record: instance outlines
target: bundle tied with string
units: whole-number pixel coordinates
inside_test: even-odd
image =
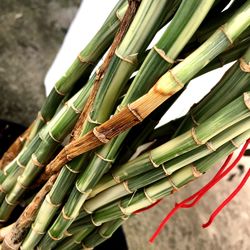
[[[41,108],[34,122],[6,153],[0,162],[0,218],[3,228],[0,232],[3,242],[1,246],[3,250],[10,249],[92,249],[111,237],[116,230],[130,217],[143,212],[159,204],[163,198],[174,193],[201,176],[228,156],[226,161],[211,181],[197,192],[175,206],[162,222],[149,242],[153,242],[166,223],[178,209],[192,207],[215,185],[234,168],[249,143],[250,131],[250,94],[249,90],[250,74],[250,31],[250,1],[235,1],[227,6],[226,1],[204,0],[142,0],[119,0],[101,28],[77,57],[64,75],[57,82]],[[211,91],[182,117],[156,128],[159,121],[185,90],[190,81],[199,76],[232,61],[235,61]],[[214,212],[204,227],[210,225],[219,212],[226,206],[245,184],[250,175],[249,170],[240,184]],[[159,40],[148,50],[148,46],[160,29],[166,26]],[[244,145],[240,154],[232,164],[228,165],[234,151],[243,144]],[[23,210],[18,219],[12,224],[15,212],[19,209]],[[93,69],[106,54],[97,70]],[[198,88],[203,88],[204,82]]]

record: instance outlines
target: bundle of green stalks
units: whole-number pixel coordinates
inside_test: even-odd
[[[25,133],[18,138],[1,159],[0,185],[0,213],[2,249],[92,249],[107,239],[132,215],[138,210],[145,208],[199,177],[226,157],[250,137],[250,4],[250,0],[119,0],[99,31],[82,51],[61,79],[57,82],[38,113],[37,117]],[[159,121],[180,95],[191,80],[230,62],[234,62],[212,90],[184,116],[160,127],[156,128]],[[158,41],[151,49],[147,50],[148,46],[159,30],[164,27],[164,31]],[[21,210],[19,217],[13,223],[13,217]],[[97,68],[95,67],[101,59],[103,63]],[[206,83],[202,82],[200,88]]]

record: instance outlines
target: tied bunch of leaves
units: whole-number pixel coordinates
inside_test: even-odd
[[[137,211],[145,208],[182,187],[203,174],[245,142],[250,136],[250,47],[250,0],[237,0],[233,1],[219,0],[120,0],[107,18],[103,25],[93,38],[81,52],[64,75],[57,82],[38,113],[37,117],[25,133],[18,138],[1,159],[0,186],[0,213],[2,249],[83,249],[92,249],[110,237],[121,224]],[[184,116],[155,129],[158,122],[179,96],[192,79],[232,61],[235,61],[214,88]],[[150,50],[146,49],[158,31],[165,26],[165,31],[157,42]],[[21,206],[23,211],[13,224],[13,215]],[[144,145],[144,150],[132,158],[140,145]],[[103,57],[103,62],[99,67],[95,67]]]

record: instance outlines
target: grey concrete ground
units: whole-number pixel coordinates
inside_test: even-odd
[[[43,79],[62,42],[68,27],[72,20],[79,6],[80,0],[52,0],[54,1],[45,0],[41,1],[37,0],[24,0],[20,1],[12,0],[1,0],[0,3],[0,91],[1,98],[0,107],[0,118],[4,118],[19,123],[27,125],[34,119],[37,111],[41,107],[44,97],[44,92]]]
[[[43,78],[61,43],[68,26],[76,11],[79,1],[62,1],[58,0],[48,1],[29,0],[19,1],[13,1],[1,0],[0,5],[0,98],[0,117],[28,125],[34,117],[44,98]],[[250,249],[250,195],[249,191],[250,183],[243,189],[236,199],[231,202],[218,217],[213,225],[207,229],[202,229],[201,224],[206,221],[209,215],[237,184],[239,180],[238,172],[232,182],[224,181],[219,184],[203,198],[199,205],[192,209],[179,211],[169,222],[153,245],[148,244],[148,239],[162,219],[174,205],[174,201],[179,201],[188,196],[208,181],[213,173],[211,172],[173,196],[165,199],[161,204],[149,211],[128,220],[124,226],[130,250],[156,249],[161,250],[169,249],[180,250],[199,249],[209,250],[213,249],[218,250],[245,250]]]

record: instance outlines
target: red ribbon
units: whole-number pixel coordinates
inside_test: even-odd
[[[225,176],[236,166],[244,154],[250,142],[250,139],[248,139],[237,157],[232,164],[228,167],[227,166],[229,163],[231,159],[233,154],[230,154],[222,166],[216,174],[211,181],[198,191],[197,192],[186,199],[179,203],[176,203],[175,206],[170,212],[162,221],[157,229],[150,239],[150,243],[154,243],[153,242],[159,234],[165,225],[178,209],[183,208],[189,208],[194,206],[204,195],[209,190]],[[219,213],[237,194],[240,191],[247,181],[250,175],[250,170],[249,170],[237,188],[232,192],[228,198],[224,200],[221,204],[212,214],[209,219],[207,223],[203,224],[203,228],[208,227]]]

